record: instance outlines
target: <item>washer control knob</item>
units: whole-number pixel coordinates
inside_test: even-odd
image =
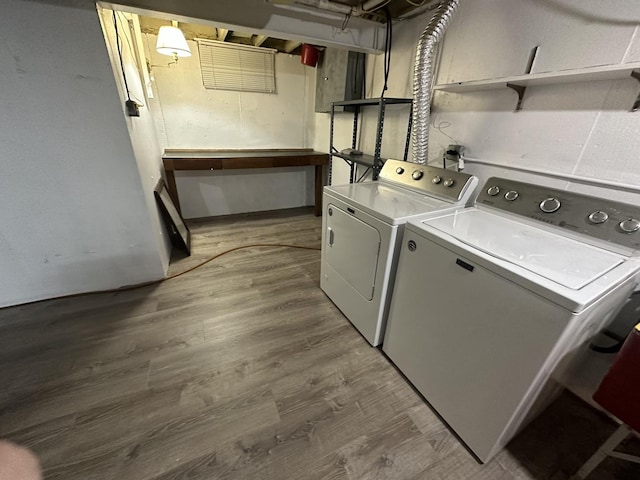
[[[607,213],[603,211],[593,211],[588,217],[589,222],[593,224],[601,224],[607,221],[609,217]]]
[[[551,197],[542,201],[539,206],[540,210],[545,213],[552,213],[558,211],[561,206],[561,202],[555,198]]]
[[[455,182],[453,179],[449,178],[447,178],[446,180],[445,178],[444,185],[446,187],[453,187],[453,186]]]
[[[619,223],[619,226],[622,232],[630,234],[635,232],[639,230],[640,228],[640,221],[636,219],[630,218]]]
[[[500,193],[500,189],[498,186],[494,185],[494,186],[489,187],[487,191],[487,194],[491,196],[495,196],[499,194]]]
[[[405,168],[399,167],[396,169],[396,173],[400,175],[404,173],[404,169]]]
[[[509,201],[514,201],[519,197],[519,193],[517,191],[513,190],[512,190],[505,193],[504,198]]]
[[[436,184],[440,184],[442,180],[440,176],[436,175],[432,180],[432,183],[438,185]]]
[[[420,180],[423,176],[424,174],[422,170],[414,170],[412,174],[412,178],[415,180]]]

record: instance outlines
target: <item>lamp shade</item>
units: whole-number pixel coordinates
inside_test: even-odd
[[[171,26],[161,26],[157,37],[156,50],[161,54],[180,57],[187,57],[191,56],[191,52],[186,40],[182,32],[179,28]]]

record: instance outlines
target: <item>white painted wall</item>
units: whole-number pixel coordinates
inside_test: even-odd
[[[4,0],[0,20],[0,135],[3,159],[0,180],[0,307],[72,293],[118,287],[161,278],[164,273],[159,245],[155,237],[140,178],[94,3],[74,0],[55,4],[36,1]]]
[[[117,12],[118,28],[118,34],[120,38],[120,45],[129,93],[132,99],[139,104],[140,117],[130,117],[125,114],[123,100],[121,103],[135,158],[144,192],[144,196],[158,246],[164,271],[167,272],[171,250],[171,242],[158,206],[154,196],[154,191],[163,174],[163,168],[161,159],[162,149],[158,140],[154,120],[145,95],[134,50],[135,40],[128,22],[131,16],[122,12]],[[112,10],[99,8],[100,18],[110,59],[114,77],[116,81],[120,99],[127,99],[127,94],[116,42]]]
[[[514,112],[516,95],[510,89],[459,94],[437,92],[434,97],[429,160],[439,165],[444,148],[455,141],[466,147],[468,156],[498,164],[583,176],[640,185],[640,163],[636,161],[640,143],[640,113],[628,111],[638,93],[639,85],[635,79],[589,82],[531,88],[527,91],[522,112]],[[551,71],[640,60],[640,3],[635,0],[618,0],[612,3],[593,0],[465,0],[445,37],[438,80],[443,83],[496,77],[523,73],[531,50],[536,44],[541,47],[532,72]],[[429,20],[425,17],[395,24],[391,76],[387,96],[412,96],[412,67],[417,39]],[[402,153],[400,137],[405,124],[388,118],[385,124],[385,141],[396,142],[383,149],[383,156],[396,157]],[[368,78],[372,79],[371,96],[378,96],[382,83],[382,56],[368,55]],[[328,145],[328,114],[316,114],[315,148]],[[350,140],[350,119],[345,114],[338,124],[339,148],[347,147]],[[342,161],[334,162],[334,184],[347,181]],[[363,135],[363,150],[371,150],[373,133]],[[365,119],[365,128],[373,132],[375,117],[369,114]]]
[[[189,40],[193,56],[179,59],[179,64],[168,67],[152,67],[156,97],[151,104],[163,148],[194,149],[300,148],[311,145],[312,118],[308,98],[309,92],[314,90],[315,70],[300,64],[300,57],[284,54],[276,54],[276,74],[277,94],[271,94],[205,89],[202,83],[197,43]],[[176,178],[182,211],[185,218],[192,218],[313,205],[314,167],[205,172],[177,172]],[[156,35],[144,34],[146,53],[152,65],[167,65],[171,58],[155,52]]]
[[[638,185],[640,181],[640,164],[636,161],[640,144],[640,113],[628,112],[640,88],[637,80],[629,79],[614,81],[585,82],[529,88],[526,93],[522,111],[514,113],[515,95],[512,91],[490,91],[466,94],[437,93],[434,101],[435,123],[447,127],[433,130],[434,143],[446,144],[451,136],[467,147],[467,155],[493,163],[589,177]],[[541,72],[638,61],[640,48],[640,3],[634,0],[623,0],[605,3],[595,0],[551,0],[535,2],[531,0],[484,0],[464,3],[445,38],[439,79],[441,83],[523,74],[531,48],[539,44],[539,51],[532,72]],[[430,159],[440,154],[437,149],[431,149]]]

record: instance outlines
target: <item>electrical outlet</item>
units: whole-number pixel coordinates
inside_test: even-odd
[[[140,115],[138,104],[134,101],[130,99],[125,102],[126,112],[128,116],[137,117],[141,116]]]

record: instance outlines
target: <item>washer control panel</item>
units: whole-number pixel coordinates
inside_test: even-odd
[[[497,177],[493,177],[488,180],[476,199],[476,204],[485,205],[523,216],[568,230],[618,244],[636,250],[640,249],[640,207],[633,205],[567,191]]]
[[[453,201],[460,200],[468,189],[474,187],[477,182],[476,177],[468,174],[432,166],[419,164],[397,160],[387,159],[384,164],[379,176],[381,180],[400,185],[408,188],[419,193],[444,197]]]

